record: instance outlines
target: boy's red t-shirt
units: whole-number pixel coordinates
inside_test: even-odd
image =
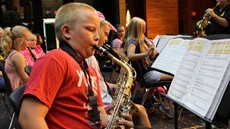
[[[32,73],[31,74],[24,93],[24,96],[29,95],[35,96],[37,98],[49,108],[49,110],[45,119],[47,124],[49,128],[74,128],[72,129],[80,128],[84,129],[93,128],[92,123],[93,121],[89,118],[93,116],[88,115],[90,108],[88,100],[88,83],[89,83],[85,77],[84,73],[78,63],[67,53],[60,49],[50,52],[39,60],[37,60],[32,69]],[[99,106],[103,106],[97,74],[93,68],[89,66],[89,71],[91,78],[92,85],[94,94],[97,98],[98,104]]]

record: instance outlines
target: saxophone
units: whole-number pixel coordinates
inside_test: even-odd
[[[129,60],[127,56],[123,53],[118,51],[118,50],[111,48],[111,46],[107,44],[103,46],[105,49],[114,55],[118,58],[123,62],[126,62],[124,63],[130,66],[128,67],[132,70],[133,74],[133,78],[136,79],[137,74],[135,70],[131,65],[132,64],[127,64],[127,63]],[[112,95],[113,95],[113,99],[115,103],[119,100],[118,96],[120,95],[118,95],[120,92],[120,87],[122,87],[123,86],[127,75],[126,76],[126,71],[124,69],[120,69],[118,77],[116,82],[117,84],[117,88],[115,90]],[[135,113],[136,112],[138,111],[137,107],[133,104],[132,109]],[[113,111],[115,107],[115,105],[113,105],[111,109]]]
[[[196,25],[197,28],[195,28],[195,32],[193,33],[193,37],[200,37],[207,36],[207,35],[204,29],[210,24],[211,24],[209,20],[210,20],[211,16],[209,14],[205,13],[203,16],[203,19],[197,22]],[[219,1],[213,9],[214,10],[220,3]]]
[[[133,82],[134,78],[132,69],[130,65],[126,62],[118,59],[111,54],[105,49],[103,47],[95,46],[93,47],[98,51],[100,55],[104,55],[107,56],[116,63],[121,66],[121,68],[125,71],[126,75],[126,76],[124,79],[124,81],[120,88],[118,88],[119,90],[116,96],[116,99],[114,104],[113,111],[110,117],[109,118],[106,129],[110,129],[119,128],[119,127],[117,124],[117,122],[121,116],[121,114],[125,113],[129,113],[133,106],[133,104],[131,100],[131,87],[133,86]]]
[[[115,49],[111,48],[111,46],[107,44],[104,45],[104,46],[106,50],[110,51],[117,55],[121,61],[122,60],[124,62],[128,62],[129,60],[127,56],[123,53],[120,52]]]

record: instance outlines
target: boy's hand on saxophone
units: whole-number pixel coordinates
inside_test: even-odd
[[[125,114],[122,114],[122,118],[120,119],[119,120],[117,124],[121,126],[119,127],[122,129],[133,129],[134,125],[134,123],[133,123],[131,115],[127,113],[123,113]]]

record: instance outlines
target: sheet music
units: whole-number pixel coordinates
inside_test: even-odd
[[[214,98],[212,105],[209,110],[206,116],[208,118],[210,118],[210,120],[214,120],[213,119],[216,113],[220,103],[223,97],[224,93],[223,90],[224,92],[227,88],[230,78],[230,65],[228,65],[227,69],[222,82],[220,85],[220,87],[218,89],[219,93],[218,91]]]
[[[171,85],[169,89],[168,95],[174,99],[178,100],[197,113],[202,116],[213,119],[215,113],[225,90],[228,82],[230,73],[227,70],[230,60],[230,41],[222,40],[208,42],[208,40],[198,38],[193,40],[188,50],[176,75],[173,80]]]
[[[160,53],[158,57],[155,61],[151,67],[154,68],[171,73],[171,74],[175,75],[184,56],[186,52],[189,45],[190,40],[184,40],[179,38],[177,39],[173,39],[169,40],[168,44],[166,46],[162,52]]]
[[[169,96],[177,100],[179,100],[183,103],[184,103],[188,100],[188,96],[190,92],[192,83],[195,78],[194,77],[195,70],[198,64],[200,63],[197,63],[200,58],[204,57],[205,50],[206,51],[209,44],[208,45],[208,40],[202,40],[204,41],[194,42],[194,41],[189,45],[188,50],[184,57],[180,66],[170,86],[168,93]]]
[[[206,116],[208,118],[213,119],[216,112],[218,108],[223,96],[229,82],[230,76],[230,44],[230,39],[228,40],[222,40],[212,41],[212,44],[215,45],[216,48],[219,48],[219,50],[217,50],[213,49],[212,51],[210,50],[209,54],[212,56],[221,60],[225,60],[224,64],[225,62],[227,66],[227,67],[224,74],[223,79],[222,79],[220,84],[218,88],[217,89],[215,96],[208,112]],[[218,53],[222,55],[220,56],[216,55],[216,53]],[[221,47],[216,47],[217,45]]]
[[[161,35],[160,37],[159,35],[159,40],[157,44],[156,45],[158,52],[159,53],[161,53],[169,41],[170,39],[181,38],[191,38],[191,36],[187,35]],[[155,37],[154,41],[156,39],[157,41],[158,37]]]
[[[156,47],[158,45],[160,38],[160,36],[158,34],[153,40],[153,42],[155,45]]]
[[[169,41],[169,37],[166,35],[162,35],[161,37],[160,35],[160,39],[158,43],[157,45],[156,43],[156,45],[158,52],[158,53],[162,53],[161,52],[164,48],[168,42]]]

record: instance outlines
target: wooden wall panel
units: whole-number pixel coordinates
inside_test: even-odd
[[[120,20],[120,24],[124,26],[126,25],[126,4],[125,0],[119,0],[119,8]]]
[[[153,38],[157,35],[168,34],[178,34],[178,0],[146,0],[146,15],[147,31],[147,35],[149,38]]]

